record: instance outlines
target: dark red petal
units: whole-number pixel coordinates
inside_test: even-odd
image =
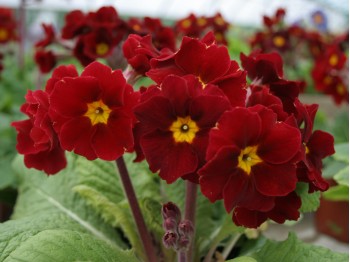
[[[197,168],[197,164],[198,162],[197,157],[190,144],[186,143],[175,143],[172,137],[171,132],[162,132],[157,130],[153,132],[146,135],[141,138],[141,145],[146,159],[149,164],[150,168],[153,172],[160,170],[159,174],[161,178],[167,181],[167,183],[172,183],[178,178],[186,174],[194,172]]]
[[[16,147],[17,151],[21,154],[33,154],[38,152],[38,149],[34,147],[34,143],[30,136],[30,132],[33,126],[33,120],[29,119],[27,120],[17,121],[12,123],[12,124],[16,129],[18,133],[17,136],[17,143]]]
[[[298,220],[299,216],[300,216],[299,209],[301,206],[301,201],[299,197],[297,196],[295,192],[293,192],[288,195],[284,197],[277,197],[275,201],[275,206],[272,210],[267,213],[268,217],[278,223],[283,223],[287,220]]]
[[[277,123],[270,131],[265,138],[259,145],[257,154],[265,161],[272,164],[280,164],[285,163],[292,159],[298,152],[300,148],[301,141],[301,137],[300,132],[297,128],[292,127],[284,123]]]
[[[165,97],[169,100],[171,104],[174,109],[175,114],[178,116],[184,117],[188,115],[188,108],[190,100],[190,98],[188,90],[187,83],[183,78],[176,76],[172,75],[174,76],[169,76],[164,79],[161,85],[161,88]]]
[[[173,109],[169,100],[164,97],[159,96],[155,96],[146,101],[147,102],[142,103],[135,107],[134,112],[138,120],[142,122],[147,128],[154,129],[158,128],[164,130],[168,130],[171,125],[176,119]]]
[[[326,132],[320,130],[316,130],[311,136],[309,141],[308,141],[307,145],[312,155],[316,156],[322,159],[335,153],[334,146],[334,139],[332,135]]]
[[[36,169],[41,170],[45,172],[50,175],[51,174],[55,174],[66,167],[67,163],[64,151],[59,147],[55,147],[53,150],[49,151],[43,151],[36,154],[32,154],[26,155],[24,157],[24,162],[26,166],[26,167],[30,168],[32,167]]]
[[[81,75],[82,77],[87,76],[91,76],[97,78],[102,92],[102,98],[105,103],[109,106],[114,105],[122,105],[124,96],[123,97],[126,81],[121,71],[121,70],[112,71],[111,68],[98,62],[93,62],[87,66],[84,70]]]
[[[232,147],[222,147],[217,153],[214,158],[207,162],[204,167],[199,170],[198,173],[200,177],[199,180],[201,191],[212,203],[217,200],[223,198],[223,190],[229,178],[234,171],[237,164],[237,157],[239,153],[239,149]]]
[[[294,164],[273,165],[265,163],[261,163],[253,166],[251,175],[254,176],[255,184],[257,190],[262,194],[269,196],[284,196],[295,190],[297,181],[296,168]]]
[[[81,77],[79,78],[66,78],[56,83],[55,88],[52,93],[50,97],[51,109],[64,116],[69,117],[76,117],[85,114],[87,108],[87,104],[99,100],[100,90],[97,79],[92,77]]]
[[[60,140],[62,148],[69,151],[73,151],[77,154],[84,156],[90,160],[96,159],[97,157],[91,145],[91,139],[96,129],[91,125],[91,121],[86,117],[79,117],[70,120],[64,124],[61,128],[59,135]]]
[[[190,108],[190,116],[196,123],[200,128],[207,128],[214,127],[216,123],[225,110],[229,110],[231,107],[229,101],[223,97],[215,96],[200,96],[193,99]]]
[[[248,176],[244,171],[237,167],[235,174],[231,175],[230,179],[226,184],[223,192],[224,204],[227,212],[230,212],[234,207],[239,206],[254,210],[265,211],[269,210],[273,207],[274,203],[274,197],[265,196],[259,193],[255,187],[251,177]]]
[[[255,210],[251,210],[244,208],[238,207],[234,209],[232,216],[233,221],[236,225],[251,228],[256,228],[260,226],[260,225],[268,219],[267,214],[264,212],[260,212]]]

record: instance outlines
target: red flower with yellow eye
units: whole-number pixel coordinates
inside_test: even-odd
[[[8,8],[2,7],[0,7],[0,43],[6,43],[12,40],[16,40],[17,39],[16,34],[16,28],[17,26],[12,10]]]
[[[239,68],[237,62],[231,60],[227,48],[223,46],[218,46],[213,42],[214,36],[207,34],[202,41],[184,36],[180,49],[175,53],[171,55],[158,57],[151,60],[151,69],[146,75],[159,84],[170,74],[179,75],[177,76],[193,75],[198,79],[204,88],[208,84],[215,84],[223,91],[230,101],[233,106],[244,106],[246,95],[246,73]]]
[[[113,49],[118,43],[120,39],[113,37],[113,32],[104,28],[99,29],[82,36],[82,38],[84,42],[84,48],[83,50],[84,54],[93,59],[95,59],[99,57],[104,57],[108,56],[112,53]]]
[[[206,158],[208,162],[199,170],[201,191],[212,202],[223,198],[227,212],[238,206],[247,209],[266,212],[274,207],[274,197],[287,195],[295,190],[297,181],[296,168],[297,157],[301,144],[300,130],[282,122],[277,122],[276,114],[263,106],[258,105],[250,108],[236,108],[223,114],[215,128],[211,130]]]
[[[159,87],[154,86],[142,94],[142,102],[135,109],[136,116],[142,125],[140,139],[140,144],[151,171],[156,172],[159,170],[160,177],[170,183],[181,177],[191,175],[191,182],[196,180],[192,175],[198,168],[204,164],[205,153],[208,140],[208,134],[210,129],[215,126],[216,122],[222,113],[230,108],[230,103],[221,91],[216,86],[210,85],[203,90],[200,82],[194,77],[183,78],[176,76],[168,76]]]
[[[136,120],[133,115],[132,110],[139,98],[139,94],[134,92],[131,86],[127,83],[120,70],[113,71],[108,67],[95,61],[87,66],[80,77],[65,77],[61,80],[55,83],[50,99],[51,104],[50,109],[50,114],[54,122],[62,146],[65,150],[72,151],[91,160],[98,158],[105,160],[114,160],[121,156],[126,150],[131,150],[134,144],[133,140],[132,129]]]

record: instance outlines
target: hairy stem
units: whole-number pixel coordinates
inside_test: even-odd
[[[180,251],[177,253],[178,258],[178,262],[186,262],[187,261],[186,258],[186,252]]]
[[[122,156],[116,160],[116,161],[120,176],[125,192],[127,198],[138,230],[139,235],[142,241],[143,247],[146,255],[149,262],[153,262],[157,261],[157,258],[154,246],[152,243],[152,238],[148,231],[142,214],[138,203],[134,189],[131,182],[130,178],[123,156]]]
[[[197,184],[187,181],[186,184],[186,192],[185,213],[185,219],[186,219],[192,222],[194,230],[195,228],[195,221],[196,209],[197,189]],[[187,261],[192,261],[193,252],[194,246],[195,234],[195,230],[189,247],[187,253]]]

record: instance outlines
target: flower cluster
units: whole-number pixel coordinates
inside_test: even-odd
[[[133,91],[132,87],[127,84],[120,70],[113,71],[108,67],[96,62],[86,67],[80,77],[73,66],[62,66],[55,69],[44,90],[28,91],[26,102],[21,109],[30,119],[14,122],[12,125],[17,129],[17,149],[19,153],[24,154],[24,160],[27,167],[32,167],[44,171],[48,174],[55,174],[66,166],[64,150],[73,151],[91,160],[98,158],[106,160],[114,160],[120,156],[126,151],[133,148],[133,138],[132,129],[136,120],[132,113],[132,109],[138,100],[139,94]]]
[[[210,31],[214,32],[216,42],[222,44],[227,45],[227,41],[226,34],[230,26],[230,25],[223,17],[220,13],[216,13],[213,17],[201,16],[196,16],[195,14],[191,14],[187,17],[177,21],[176,25],[176,29],[181,35],[186,36],[198,38],[203,37],[206,33]]]
[[[163,227],[166,232],[163,237],[163,242],[164,246],[168,248],[172,248],[177,251],[186,251],[189,247],[194,231],[193,225],[191,221],[185,219],[181,221],[181,211],[174,203],[170,202],[163,205],[162,207]]]
[[[14,17],[12,10],[8,8],[2,7],[0,7],[0,47],[2,47],[12,41],[16,41],[17,39],[17,35],[16,31],[17,27],[17,23]],[[0,73],[3,69],[3,65],[1,62],[4,57],[5,54],[1,52],[7,51],[4,49],[6,48],[1,48],[0,59]]]
[[[315,24],[319,31],[313,31],[307,30],[297,24],[287,26],[284,22],[285,10],[279,8],[273,17],[264,16],[263,20],[265,28],[261,31],[258,31],[250,42],[252,48],[259,49],[265,53],[273,51],[277,51],[286,57],[286,63],[294,67],[298,67],[301,58],[308,57],[314,62],[314,66],[312,74],[314,85],[316,90],[329,95],[333,98],[336,104],[343,102],[348,102],[348,90],[345,85],[348,81],[348,60],[345,54],[348,46],[348,32],[338,37],[336,37],[326,32],[326,18],[324,13],[320,12],[315,12],[312,16]]]
[[[151,171],[158,172],[161,179],[171,184],[180,178],[199,184],[202,193],[212,202],[222,200],[227,212],[232,214],[233,221],[238,225],[255,228],[268,219],[281,223],[286,220],[298,220],[301,200],[296,191],[297,183],[301,182],[309,184],[309,192],[326,190],[329,184],[321,177],[322,159],[334,153],[332,135],[322,131],[312,131],[317,105],[304,105],[297,99],[305,83],[284,79],[282,58],[278,53],[264,54],[256,51],[248,55],[241,54],[242,69],[230,56],[226,47],[217,44],[214,33],[210,32],[201,39],[184,37],[178,50],[174,50],[170,47],[160,49],[156,47],[151,35],[142,36],[134,34],[129,35],[122,48],[128,62],[134,69],[133,73],[127,70],[128,82],[120,70],[113,71],[108,67],[96,62],[89,64],[79,76],[74,66],[58,67],[49,80],[44,91],[29,92],[22,110],[30,119],[12,123],[18,132],[18,151],[25,155],[26,166],[40,169],[50,174],[55,173],[65,166],[64,150],[72,151],[89,159],[115,160],[125,152],[136,151],[136,161],[146,160]],[[179,215],[164,208],[164,228],[168,231],[163,240],[170,247],[185,247],[191,231],[187,222],[180,223]],[[89,45],[100,42],[91,40],[90,36],[96,32],[89,29],[82,14],[76,13],[68,19],[72,26],[64,28],[65,37],[78,35],[82,38],[89,37]],[[87,24],[95,28],[116,29],[117,15],[107,8],[91,14],[92,20]],[[137,92],[128,84],[140,75],[146,76],[153,80],[154,84]],[[267,21],[268,25],[278,23],[282,13],[276,16],[276,21]],[[156,21],[150,22],[154,27],[158,26]],[[41,43],[45,46],[50,40]],[[251,81],[247,84],[247,75]]]
[[[68,13],[65,17],[65,23],[59,35],[54,30],[52,25],[43,24],[44,37],[35,44],[36,49],[34,59],[42,73],[48,73],[55,67],[58,61],[66,58],[75,57],[84,67],[99,58],[105,58],[114,69],[120,68],[124,69],[127,65],[124,57],[121,51],[124,40],[130,35],[135,35],[136,43],[142,37],[149,35],[149,38],[142,40],[143,44],[149,45],[151,40],[154,47],[152,52],[159,52],[163,49],[168,49],[175,52],[177,40],[185,35],[193,37],[200,37],[210,30],[214,31],[216,41],[220,43],[227,44],[226,35],[229,25],[219,13],[212,17],[196,17],[193,15],[177,22],[173,27],[164,25],[160,19],[147,17],[140,19],[131,17],[127,20],[123,20],[118,14],[114,7],[109,6],[107,7],[102,7],[95,12],[90,12],[86,14],[79,10],[75,10]],[[132,53],[135,48],[140,49],[140,47],[134,45],[126,51],[124,48],[124,55],[129,60],[128,53]],[[52,49],[53,45],[60,47]],[[153,55],[143,53],[141,55]]]

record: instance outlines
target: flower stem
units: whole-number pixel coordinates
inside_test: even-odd
[[[178,262],[186,262],[187,261],[186,258],[186,252],[180,251],[177,253],[178,257]]]
[[[225,248],[222,253],[223,258],[226,260],[226,259],[234,247],[237,241],[238,241],[242,234],[237,234],[233,236]]]
[[[197,184],[187,181],[186,184],[186,192],[185,213],[185,219],[186,219],[192,222],[194,230],[195,228],[195,221],[196,209],[197,189]],[[195,230],[190,244],[187,253],[187,261],[192,261],[193,252],[195,235]]]
[[[138,230],[139,235],[141,239],[145,253],[149,262],[153,262],[157,261],[157,258],[154,246],[153,245],[151,236],[148,231],[142,214],[138,203],[134,189],[131,182],[130,178],[123,156],[119,157],[116,161],[120,176],[125,192],[127,198]]]

